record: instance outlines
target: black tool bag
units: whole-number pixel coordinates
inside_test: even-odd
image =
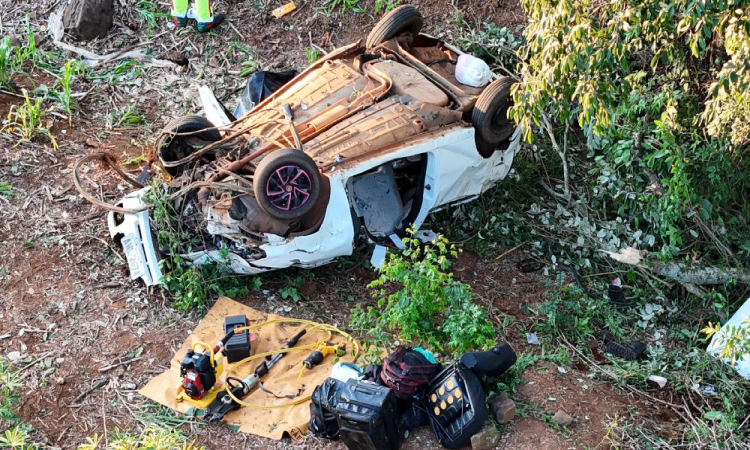
[[[439,442],[444,446],[452,449],[459,448],[470,440],[471,436],[478,432],[483,427],[487,414],[484,391],[479,380],[475,374],[459,362],[445,369],[432,380],[428,389],[425,393],[425,405],[428,410],[431,426]]]
[[[309,429],[315,434],[322,437],[330,439],[338,439],[339,435],[339,427],[336,412],[336,407],[339,401],[341,393],[345,385],[340,381],[332,378],[328,378],[321,384],[316,387],[311,397]]]
[[[397,450],[400,446],[402,438],[401,417],[396,398],[394,393],[390,388],[366,381],[351,379],[345,385],[336,408],[340,430],[340,437],[349,450]]]
[[[505,343],[488,351],[482,352],[473,352],[462,355],[459,360],[464,366],[472,371],[479,378],[486,376],[499,376],[506,372],[517,361],[517,356],[509,344]]]

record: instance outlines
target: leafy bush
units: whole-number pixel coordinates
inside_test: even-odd
[[[494,343],[495,333],[485,310],[472,302],[472,293],[469,285],[455,280],[448,270],[451,264],[448,257],[457,257],[456,246],[449,246],[446,238],[441,236],[434,242],[422,246],[419,240],[412,238],[405,238],[406,249],[401,253],[388,253],[388,259],[380,270],[380,276],[369,285],[378,301],[377,308],[369,307],[365,310],[359,305],[352,312],[351,325],[364,331],[371,343],[379,347],[389,347],[391,343],[391,332],[395,332],[404,341],[423,345],[442,353],[459,354],[475,348],[484,348]],[[392,286],[398,287],[394,293],[387,293]]]

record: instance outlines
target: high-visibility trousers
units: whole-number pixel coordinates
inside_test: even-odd
[[[194,0],[195,6],[195,17],[189,17],[194,19],[199,23],[211,23],[213,20],[213,12],[211,4],[211,0]],[[189,0],[172,0],[172,4],[171,13],[173,17],[180,18],[188,18]]]

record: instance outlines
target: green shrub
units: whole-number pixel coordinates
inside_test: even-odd
[[[403,239],[407,247],[402,253],[389,253],[378,278],[369,285],[379,306],[365,309],[359,306],[353,310],[351,319],[352,327],[362,329],[368,337],[369,342],[379,347],[392,347],[391,332],[396,333],[399,339],[417,345],[423,345],[433,350],[446,354],[459,354],[472,349],[488,347],[494,342],[495,333],[486,311],[472,302],[472,293],[469,285],[455,280],[452,273],[448,271],[451,264],[449,257],[457,257],[456,246],[449,246],[446,238],[441,236],[435,242],[423,245],[414,237]],[[388,294],[390,287],[398,288],[395,292]]]

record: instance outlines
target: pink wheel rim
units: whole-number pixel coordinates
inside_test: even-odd
[[[266,194],[269,201],[276,209],[283,211],[294,211],[304,206],[309,200],[312,194],[313,187],[311,178],[308,172],[304,169],[298,166],[292,165],[287,165],[277,169],[269,176],[266,186]]]

